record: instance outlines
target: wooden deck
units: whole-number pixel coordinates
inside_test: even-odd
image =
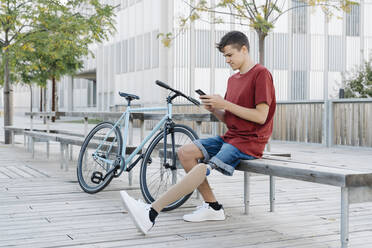
[[[140,197],[137,174],[139,167],[135,169],[133,187],[129,187],[126,176],[116,179],[103,192],[93,195],[82,192],[77,183],[75,169],[65,172],[59,169],[58,153],[60,148],[55,144],[51,151],[51,160],[46,161],[44,146],[36,147],[38,154],[35,161],[31,159],[31,154],[26,152],[22,145],[8,146],[0,144],[0,247],[157,247],[234,247],[287,248],[291,247],[310,248],[339,247],[340,189],[335,187],[278,178],[276,185],[276,212],[269,213],[269,185],[267,176],[253,176],[251,184],[251,201],[250,216],[243,215],[243,172],[236,172],[233,177],[226,177],[214,171],[209,179],[218,199],[223,204],[227,215],[227,220],[221,222],[187,223],[182,220],[182,215],[191,211],[202,201],[193,196],[183,207],[171,212],[163,213],[158,217],[156,225],[147,236],[142,236],[136,229],[128,215],[123,209],[118,190],[127,189],[130,195]],[[338,148],[326,149],[320,146],[289,144],[282,145],[274,143],[271,150],[291,152],[295,157],[320,162],[343,161],[345,166],[372,171],[372,149],[352,149]],[[350,247],[372,248],[372,203],[350,205]],[[74,167],[74,161],[69,167]]]

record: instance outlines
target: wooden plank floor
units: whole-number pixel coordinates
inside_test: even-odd
[[[272,213],[268,212],[268,176],[252,176],[250,215],[243,215],[243,174],[237,171],[233,177],[226,177],[214,171],[209,178],[218,200],[223,203],[227,216],[226,222],[187,223],[182,220],[182,215],[189,212],[202,201],[194,196],[182,208],[159,215],[155,226],[148,235],[144,236],[138,232],[121,204],[119,190],[126,188],[131,196],[141,197],[138,185],[138,171],[139,167],[135,169],[133,186],[129,188],[126,174],[113,181],[103,192],[92,195],[82,192],[76,180],[75,165],[76,161],[71,163],[69,172],[59,170],[59,148],[57,144],[51,145],[51,160],[45,160],[45,143],[36,146],[37,156],[35,160],[31,160],[31,154],[26,152],[22,145],[8,146],[0,144],[0,247],[153,247],[227,247],[281,248],[295,247],[308,248],[339,247],[340,188],[284,179],[277,179],[276,211]],[[325,149],[319,146],[291,145],[278,145],[273,143],[273,151],[292,151],[295,156],[324,162],[337,160],[344,161],[346,167],[355,164],[360,168],[372,171],[371,158],[372,150]],[[358,247],[365,248],[372,247],[372,203],[350,205],[350,247]]]

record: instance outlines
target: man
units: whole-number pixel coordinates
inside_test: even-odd
[[[139,230],[146,234],[152,227],[158,214],[165,206],[198,189],[204,200],[203,205],[194,212],[183,217],[184,221],[197,222],[212,220],[225,220],[224,208],[217,201],[206,178],[213,168],[224,174],[231,176],[235,167],[239,164],[241,159],[249,160],[261,157],[265,146],[272,132],[276,100],[272,77],[269,71],[263,66],[253,62],[249,53],[249,43],[247,38],[242,32],[232,31],[223,36],[217,47],[233,70],[239,70],[228,79],[227,90],[224,99],[219,95],[205,95],[199,96],[205,108],[226,124],[228,131],[222,136],[196,140],[193,144],[186,145],[180,148],[177,154],[180,161],[187,173],[181,181],[174,185],[163,195],[150,205],[133,199],[125,191],[121,191],[121,196],[124,204]]]

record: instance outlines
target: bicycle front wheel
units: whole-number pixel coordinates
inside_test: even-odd
[[[77,176],[79,184],[84,191],[91,194],[96,193],[104,189],[111,181],[114,175],[114,171],[112,170],[114,166],[113,162],[120,158],[123,144],[121,133],[118,127],[114,128],[114,124],[110,122],[102,122],[92,129],[90,133],[87,136],[81,148],[79,155],[77,169]]]
[[[177,157],[177,152],[180,147],[187,144],[191,144],[193,140],[198,139],[197,134],[190,128],[184,125],[177,124],[169,131],[167,131],[166,143],[167,145],[164,153],[164,131],[161,132],[153,139],[148,148],[143,159],[140,172],[140,184],[143,197],[148,203],[152,203],[157,199],[173,185],[182,179],[186,174]],[[192,193],[187,195],[165,207],[162,211],[167,211],[175,209],[182,205],[190,197]],[[164,154],[166,154],[166,160],[164,164]]]

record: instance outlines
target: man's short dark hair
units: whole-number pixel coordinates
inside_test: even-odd
[[[240,48],[241,50],[242,46],[246,46],[249,53],[250,48],[249,46],[249,42],[247,36],[243,33],[239,31],[231,31],[227,33],[221,38],[221,39],[219,43],[217,43],[217,47],[220,52],[223,53],[223,51],[224,47],[228,45],[232,45],[232,46],[240,51]]]

